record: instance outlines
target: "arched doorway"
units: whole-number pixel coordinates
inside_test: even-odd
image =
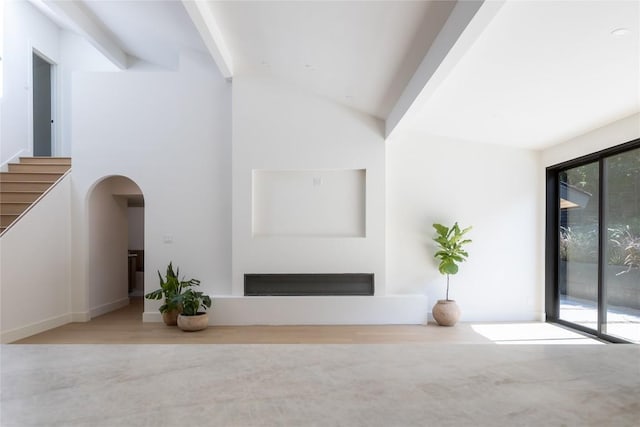
[[[137,311],[136,315],[140,320],[143,309],[142,297],[144,288],[144,196],[139,186],[132,180],[123,176],[109,176],[99,181],[89,193],[88,201],[89,223],[89,303],[91,318],[131,305],[131,309]]]

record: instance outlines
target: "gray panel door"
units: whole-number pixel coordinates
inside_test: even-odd
[[[52,156],[52,136],[51,81],[51,64],[46,61],[33,52],[33,152],[34,156]]]

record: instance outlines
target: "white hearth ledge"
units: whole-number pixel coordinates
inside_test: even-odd
[[[208,320],[211,325],[339,325],[362,324],[425,324],[430,309],[426,295],[393,295],[391,296],[258,296],[254,297],[234,296],[214,296],[212,309]],[[143,322],[161,322],[161,317],[158,311],[143,313]]]

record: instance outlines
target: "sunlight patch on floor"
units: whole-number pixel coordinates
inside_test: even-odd
[[[535,322],[529,323],[518,323],[472,324],[471,327],[475,332],[498,344],[543,344],[547,345],[552,344],[589,345],[604,344],[599,341],[561,327],[547,323]]]
[[[628,307],[620,307],[609,305],[607,308],[607,322],[603,331],[604,333],[636,343],[640,343],[640,310],[635,309]],[[591,301],[579,300],[575,298],[563,297],[560,302],[560,319],[571,322],[597,331],[598,323],[597,325],[598,313],[596,303]]]

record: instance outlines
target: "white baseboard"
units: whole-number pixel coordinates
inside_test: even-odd
[[[115,301],[110,303],[104,304],[90,309],[90,319],[107,313],[129,305],[130,302],[129,297],[127,297]]]
[[[460,320],[462,322],[480,322],[484,323],[499,322],[544,322],[546,318],[544,312],[534,311],[521,311],[503,312],[495,311],[489,314],[486,312],[476,312],[469,310],[465,310],[464,306],[460,306],[461,312],[462,312]],[[429,316],[432,320],[431,310],[429,310]]]
[[[162,322],[162,315],[157,310],[153,312],[146,312],[146,310],[143,314],[143,322]]]
[[[72,312],[71,314],[72,318],[72,322],[87,322],[91,320],[91,317],[90,312]]]
[[[0,342],[4,344],[18,340],[43,332],[66,324],[72,322],[72,315],[69,313],[54,317],[37,322],[18,328],[0,333]]]

